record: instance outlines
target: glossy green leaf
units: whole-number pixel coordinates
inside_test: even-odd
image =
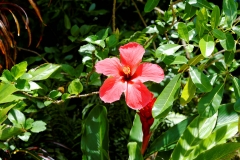
[[[225,50],[229,50],[229,51],[234,49],[235,45],[235,42],[233,37],[231,33],[226,33],[226,39],[222,40],[220,40],[221,47],[222,46]]]
[[[81,46],[79,50],[78,50],[80,53],[80,55],[82,51],[84,53],[88,53],[91,54],[94,50],[95,52],[95,48],[96,49],[94,45],[90,44],[86,44],[86,45]]]
[[[159,96],[158,97],[153,107],[152,112],[153,117],[158,119],[163,118],[166,116],[172,107],[173,102],[175,99],[176,94],[177,94],[180,87],[180,75],[182,74],[178,74],[171,80],[163,90]]]
[[[156,52],[156,56],[159,57],[161,53],[162,54],[169,55],[173,55],[181,46],[182,45],[174,44],[163,44],[165,45],[161,45],[161,46],[157,48]]]
[[[77,95],[83,91],[83,87],[80,81],[80,79],[76,79],[74,80],[70,83],[68,87],[68,91],[70,94],[74,94]]]
[[[194,96],[196,91],[196,87],[193,82],[192,83],[191,77],[189,77],[187,82],[183,89],[180,100],[180,104],[184,106],[186,104],[190,102]]]
[[[160,0],[147,0],[147,1],[144,7],[144,12],[151,12],[158,4]]]
[[[18,139],[19,138],[23,141],[27,142],[29,139],[31,135],[31,133],[29,132],[25,132],[20,135],[18,135]]]
[[[206,138],[210,135],[212,131],[215,126],[217,118],[217,114],[215,114],[215,115],[209,118],[202,118],[199,116],[194,119],[187,128],[182,135],[174,149],[170,159],[173,160],[182,160],[190,154],[192,150],[191,151],[192,148],[197,146],[201,140],[202,140]]]
[[[61,66],[62,70],[71,76],[76,76],[76,72],[74,68],[70,65],[66,64],[62,64]]]
[[[16,101],[25,99],[26,97],[22,95],[9,95],[5,97],[3,98],[5,99],[0,100],[0,104],[3,103],[13,102]]]
[[[49,78],[49,76],[57,70],[60,66],[61,65],[51,64],[46,64],[42,65],[39,67],[38,68],[29,70],[28,73],[32,75],[32,76],[29,80],[35,81],[44,80],[48,78]]]
[[[7,118],[7,114],[9,110],[13,108],[16,104],[17,103],[7,103],[3,105],[0,109],[0,124],[2,124]]]
[[[186,41],[188,44],[189,40],[188,29],[186,24],[182,22],[179,22],[178,25],[178,31],[179,37]]]
[[[221,40],[227,39],[226,38],[226,37],[225,33],[218,29],[213,29],[212,32],[214,36],[215,37]]]
[[[116,46],[118,42],[118,40],[117,35],[113,34],[114,35],[110,35],[108,38],[107,36],[106,40],[107,45],[110,49],[112,47],[116,47]]]
[[[15,79],[17,79],[23,75],[26,71],[27,69],[27,63],[28,62],[24,61],[20,63],[15,65],[11,68],[11,72]]]
[[[187,2],[191,5],[195,6],[196,7],[202,8],[203,7],[210,9],[212,9],[212,6],[207,2],[209,1],[203,0],[187,0]]]
[[[225,14],[225,15],[227,22],[229,28],[230,26],[231,28],[232,24],[236,18],[237,16],[237,5],[235,1],[233,0],[224,0],[223,3],[223,11]]]
[[[233,60],[229,67],[229,72],[232,72],[236,70],[240,65],[240,63],[238,63],[234,58]]]
[[[101,40],[99,40],[97,35],[92,35],[90,36],[89,36],[86,38],[84,40],[92,44],[95,44],[101,46],[103,49],[105,47],[105,43],[104,40],[99,39]]]
[[[239,37],[240,35],[240,26],[239,25],[237,26],[233,26],[232,29]]]
[[[191,18],[195,15],[197,8],[193,6],[188,3],[186,3],[184,12],[184,16],[183,19],[186,20],[190,19]]]
[[[232,123],[237,123],[238,121],[238,117],[239,119],[238,113],[234,110],[233,103],[228,103],[230,104],[226,104],[220,105],[218,112],[218,116],[217,123],[215,129],[215,130],[222,127]]]
[[[28,81],[24,79],[17,79],[15,86],[17,89],[24,91],[28,91],[30,89],[30,85]]]
[[[191,66],[189,70],[190,75],[193,82],[196,86],[198,88],[203,92],[210,92],[212,89],[212,85],[211,85],[209,80],[205,74],[196,67],[195,66]]]
[[[6,140],[15,136],[19,135],[24,132],[24,129],[15,127],[11,127],[9,126],[5,128],[4,129],[2,125],[0,128],[0,140],[2,141],[6,141]]]
[[[237,100],[234,104],[234,110],[239,113],[240,111],[240,98],[238,99]]]
[[[196,25],[196,30],[199,37],[202,37],[203,33],[204,33],[205,29],[203,25],[204,22],[200,20],[199,16],[200,17],[198,14],[197,18],[196,23],[195,27]]]
[[[201,117],[210,117],[214,115],[217,111],[220,106],[220,102],[221,104],[224,88],[224,83],[218,85],[211,90],[212,91],[208,93],[203,96],[200,100],[197,106],[198,110],[199,113]]]
[[[105,28],[107,29],[102,29],[96,33],[97,36],[99,40],[105,40],[108,36],[109,28]]]
[[[218,144],[226,143],[226,141],[229,137],[230,138],[235,135],[238,131],[238,123],[233,123],[224,126],[214,131],[210,136],[199,143],[192,151],[188,157],[184,157],[187,159],[193,159],[197,157],[200,153],[204,153],[203,152],[212,148]]]
[[[240,81],[237,77],[233,77],[232,80],[233,84],[232,82],[234,90],[234,92],[237,100],[238,99],[240,98]]]
[[[128,160],[143,160],[143,159],[140,148],[138,146],[137,142],[129,142],[127,146],[128,150],[129,156]]]
[[[218,6],[216,5],[215,5],[211,14],[211,21],[210,21],[212,29],[213,29],[217,28],[220,22],[220,10]]]
[[[200,154],[195,160],[210,160],[225,159],[224,157],[229,155],[230,153],[232,156],[232,153],[240,148],[240,143],[236,143],[233,142],[229,143],[217,145],[210,149]]]
[[[186,70],[190,67],[189,66],[193,65],[194,66],[198,63],[204,58],[202,54],[200,54],[192,58],[188,61],[188,64],[186,64],[182,65],[178,71],[179,72],[181,72]]]
[[[226,64],[231,64],[233,61],[235,54],[233,51],[228,51],[224,52],[224,59]]]
[[[168,65],[181,64],[186,64],[188,61],[186,57],[187,56],[176,56],[171,55],[167,56],[163,56],[165,57],[161,60],[166,64]]]
[[[157,33],[158,35],[159,32],[156,26],[157,25],[149,25],[151,26],[147,26],[143,31],[145,33],[152,34],[153,33]]]
[[[0,83],[0,103],[4,103],[4,100],[13,93],[17,91],[18,90],[15,86],[15,85],[7,83]]]
[[[109,128],[108,126],[107,111],[105,107],[97,105],[92,109],[83,123],[84,127],[81,140],[81,149],[83,153],[83,159],[93,159],[102,160],[109,159],[108,152],[108,142],[109,144],[108,136],[109,138],[108,132]]]
[[[177,124],[171,128],[169,129],[161,135],[155,139],[154,140],[150,145],[147,150],[146,155],[149,155],[154,153],[155,152],[165,150],[167,149],[167,147],[177,142],[182,134],[190,123],[194,118],[195,117],[190,117],[186,119]]]
[[[25,116],[20,110],[16,109],[13,109],[9,112],[8,117],[8,118],[14,125],[15,126],[19,128],[24,128],[26,119]]]
[[[213,37],[209,35],[206,35],[202,38],[201,39],[199,43],[201,53],[205,58],[210,56],[212,53],[214,49],[215,45]]]
[[[67,14],[64,14],[64,25],[66,29],[71,29],[71,23],[69,18]]]
[[[12,82],[15,80],[11,72],[10,71],[5,69],[2,73],[2,77],[1,75],[0,80],[2,80],[2,82],[7,82],[5,83]]]
[[[137,142],[140,149],[141,146],[142,140],[143,139],[142,126],[140,118],[140,117],[136,112],[132,127],[130,131],[129,138],[129,142]]]
[[[46,123],[42,121],[34,121],[32,124],[31,132],[38,133],[43,131],[46,130]]]
[[[72,26],[70,31],[72,36],[78,36],[80,32],[80,29],[79,28],[76,24]]]

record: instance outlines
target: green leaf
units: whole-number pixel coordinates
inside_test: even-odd
[[[153,10],[158,4],[160,0],[147,0],[147,1],[144,7],[144,12],[149,12]]]
[[[188,3],[186,3],[184,13],[183,19],[186,20],[188,20],[193,17],[196,13],[197,8],[193,6]]]
[[[42,121],[34,121],[32,124],[31,132],[38,133],[43,131],[46,130],[46,123]]]
[[[62,64],[61,66],[62,70],[71,76],[74,76],[75,78],[76,73],[74,68],[70,65],[66,64]]]
[[[215,37],[221,40],[227,39],[226,38],[226,37],[225,33],[218,29],[213,29],[212,32],[214,36]]]
[[[193,66],[191,66],[189,70],[190,75],[193,82],[196,86],[198,88],[203,92],[210,92],[212,89],[212,87],[209,80],[206,75],[201,72],[203,71],[200,71],[197,67]]]
[[[157,48],[156,52],[156,56],[158,57],[162,54],[169,55],[173,55],[181,46],[182,45],[174,44],[164,44],[166,45],[161,45],[161,46]]]
[[[137,143],[135,142],[129,142],[127,146],[128,150],[129,156],[128,160],[143,160],[143,159],[140,148],[139,148]]]
[[[97,32],[96,34],[99,40],[105,40],[107,38],[108,34],[109,28],[105,28],[107,29],[103,29]]]
[[[142,128],[142,124],[140,119],[140,115],[139,117],[138,113],[136,113],[135,116],[132,127],[129,134],[129,142],[137,142],[140,149],[141,145],[143,136]]]
[[[192,58],[188,61],[188,64],[186,64],[182,65],[178,71],[179,72],[181,72],[186,70],[190,67],[189,66],[193,65],[194,66],[198,63],[204,58],[202,54],[200,54]]]
[[[109,48],[116,47],[117,43],[118,43],[118,39],[116,34],[112,34],[114,35],[110,35],[110,36],[106,38],[106,41],[107,45]]]
[[[32,127],[34,120],[32,118],[28,118],[25,122],[25,127],[24,125],[25,130],[27,130],[31,128],[32,128]],[[26,111],[26,110],[25,109],[25,111]]]
[[[23,79],[17,79],[15,86],[17,88],[20,90],[26,90],[26,91],[30,89],[30,85],[27,80]]]
[[[0,109],[0,124],[2,124],[7,118],[7,114],[9,110],[13,108],[16,104],[17,103],[7,103],[3,105]]]
[[[240,26],[239,25],[237,26],[233,26],[232,29],[237,35],[239,38],[240,34]]]
[[[18,90],[13,84],[5,83],[0,83],[0,103],[4,103],[1,101],[3,101],[10,95]]]
[[[205,0],[187,0],[187,2],[191,5],[192,5],[196,7],[203,8],[204,7],[211,10],[212,8],[212,6]]]
[[[79,28],[76,24],[72,26],[70,31],[72,36],[78,36],[80,32],[80,29]]]
[[[173,78],[163,90],[159,96],[154,104],[152,111],[152,114],[154,118],[160,119],[165,117],[171,109],[172,107],[173,102],[177,93],[178,93],[177,91],[179,90],[180,86],[180,75],[182,74],[178,74]]]
[[[214,115],[217,111],[220,106],[220,104],[222,100],[223,93],[224,87],[224,83],[222,84],[220,84],[213,88],[212,91],[204,95],[200,100],[197,107],[198,109],[198,111],[201,117],[210,117]]]
[[[234,111],[233,103],[228,103],[230,104],[224,104],[219,107],[218,114],[217,123],[215,129],[215,130],[222,127],[232,123],[238,123],[238,119],[239,119],[238,113]]]
[[[231,33],[226,33],[226,39],[222,40],[220,40],[220,43],[221,45],[224,49],[229,51],[234,49],[235,45],[235,42],[233,37]]]
[[[27,63],[28,62],[24,61],[20,63],[15,65],[11,68],[11,74],[15,77],[13,78],[18,79],[20,77],[26,72],[27,68]]]
[[[108,142],[109,144],[108,135],[108,125],[107,112],[106,107],[97,105],[92,109],[87,117],[84,121],[84,126],[85,126],[82,134],[81,143],[81,149],[83,153],[83,158],[88,159],[95,159],[102,160],[109,159],[108,152]]]
[[[179,22],[178,25],[178,31],[179,37],[186,41],[188,44],[189,40],[188,29],[186,24],[182,22]]]
[[[89,42],[89,43],[98,45],[102,47],[103,49],[105,47],[105,43],[104,40],[100,40],[102,39],[98,40],[98,36],[96,35],[92,35],[90,36],[89,36],[83,40],[88,42]]]
[[[71,29],[71,23],[69,18],[67,14],[64,14],[64,25],[66,29]]]
[[[228,138],[232,138],[232,136],[233,136],[237,133],[238,129],[238,123],[233,123],[222,127],[216,130],[207,138],[202,141],[201,141],[199,145],[193,149],[188,157],[184,157],[187,159],[195,159],[199,154],[204,152],[205,151],[210,149],[218,144],[226,143],[226,141]]]
[[[7,126],[9,127],[3,129],[1,125],[0,130],[0,140],[2,141],[6,141],[6,140],[15,136],[19,135],[24,132],[24,130],[20,128],[15,127],[11,127]]]
[[[32,75],[32,78],[28,79],[34,81],[44,80],[48,78],[49,78],[49,76],[57,70],[60,66],[61,65],[51,64],[45,64],[35,69],[28,70],[30,71],[28,73]]]
[[[239,113],[240,111],[240,98],[238,99],[237,100],[234,104],[234,110]]]
[[[11,72],[10,71],[5,69],[3,72],[1,78],[0,76],[0,80],[2,80],[4,82],[13,82],[14,80],[14,78]]]
[[[217,28],[220,22],[220,10],[218,6],[216,5],[215,5],[211,14],[211,21],[210,21],[212,29],[213,29]]]
[[[80,53],[83,52],[91,54],[94,50],[95,52],[95,48],[96,49],[94,45],[90,44],[86,44],[86,45],[81,46],[79,50],[78,50]]]
[[[233,0],[224,0],[223,3],[223,12],[225,13],[225,17],[227,21],[227,22],[229,29],[232,25],[232,24],[236,18],[237,16],[237,5],[235,1]]]
[[[202,140],[206,138],[210,135],[212,131],[215,126],[217,118],[217,114],[215,114],[215,115],[209,118],[202,118],[199,116],[194,119],[187,128],[179,140],[173,151],[170,159],[173,160],[181,160],[188,156],[191,152],[193,147],[196,147],[199,143]]]
[[[3,103],[7,103],[16,101],[21,100],[27,98],[25,96],[21,95],[9,95],[4,98],[5,99],[0,100],[0,104]]]
[[[213,37],[209,35],[206,35],[202,38],[201,39],[199,43],[201,53],[205,58],[210,56],[214,50],[215,45]]]
[[[74,94],[77,95],[83,91],[83,87],[79,79],[76,79],[74,80],[70,83],[68,87],[68,91],[70,94]]]
[[[159,32],[156,26],[157,25],[150,25],[152,26],[148,26],[142,31],[145,33],[152,34],[153,33],[157,33],[158,35]]]
[[[217,145],[209,150],[206,151],[200,154],[195,160],[212,160],[223,159],[221,158],[225,159],[224,157],[229,155],[230,154],[231,154],[240,148],[240,143],[236,143],[233,142],[229,143]]]
[[[23,141],[27,142],[29,140],[31,133],[29,132],[25,132],[21,135],[18,135],[19,138]]]
[[[232,79],[233,84],[232,82],[233,86],[236,99],[239,99],[240,97],[240,80],[238,78],[234,77]]]
[[[55,99],[56,99],[62,95],[62,93],[60,91],[56,90],[52,90],[51,92],[50,90],[49,96],[50,98]]]
[[[19,128],[24,128],[25,124],[25,120],[26,120],[25,116],[22,112],[17,109],[13,109],[9,112],[8,117],[8,118],[14,125],[15,126]]]
[[[187,82],[183,89],[180,100],[180,104],[184,106],[185,105],[191,101],[194,96],[196,91],[196,87],[193,82],[192,83],[191,77],[189,77]]]
[[[225,51],[224,54],[224,59],[226,64],[231,64],[233,61],[235,54],[233,51]]]
[[[169,65],[178,64],[186,64],[188,61],[186,57],[187,56],[176,56],[170,55],[168,56],[164,56],[162,60],[165,64]]]
[[[194,118],[195,117],[188,117],[188,118],[182,121],[171,128],[169,129],[161,135],[155,139],[154,140],[148,148],[146,154],[147,156],[153,154],[154,152],[161,151],[168,149],[169,146],[177,142],[182,134],[190,123]],[[170,147],[169,149],[171,149]]]

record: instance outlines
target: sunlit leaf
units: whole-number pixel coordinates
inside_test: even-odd
[[[189,42],[189,38],[187,26],[185,23],[181,22],[179,22],[178,25],[178,33],[180,37],[181,38],[187,42],[188,43]]]
[[[187,82],[183,89],[180,100],[180,104],[184,106],[186,104],[190,102],[194,96],[194,95],[196,91],[196,87],[193,82],[192,83],[191,77],[189,77]]]
[[[205,74],[196,67],[192,66],[193,67],[190,67],[189,71],[191,78],[193,82],[196,86],[198,88],[203,92],[210,92],[212,89],[212,85],[211,85],[209,80]]]
[[[203,96],[200,100],[197,107],[198,109],[198,111],[201,117],[210,117],[214,115],[217,111],[220,106],[221,100],[222,102],[222,98],[224,87],[224,83],[218,85],[211,90],[212,91],[208,93]]]
[[[128,160],[143,160],[143,159],[140,148],[138,146],[137,142],[129,142],[127,146],[128,150],[129,156]]]
[[[211,19],[210,23],[211,21],[211,26],[213,29],[217,28],[220,22],[220,10],[218,6],[216,5],[215,5],[211,14]]]
[[[205,35],[200,41],[199,44],[201,52],[201,54],[205,57],[209,57],[212,53],[214,49],[215,45],[213,37],[209,35]]]

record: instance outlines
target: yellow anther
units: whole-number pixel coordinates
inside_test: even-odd
[[[128,67],[123,67],[123,72],[127,75],[131,74],[130,73],[130,68]]]

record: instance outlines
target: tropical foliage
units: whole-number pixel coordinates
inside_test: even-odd
[[[238,1],[226,0],[217,3],[204,0],[179,0],[175,1],[157,0],[59,0],[55,1],[47,0],[32,1],[2,0],[0,4],[0,68],[1,72],[0,83],[0,155],[1,159],[82,159],[157,159],[184,160],[195,159],[199,160],[234,159],[239,159],[240,142],[238,133],[239,127],[240,98],[239,49],[240,25]]]

